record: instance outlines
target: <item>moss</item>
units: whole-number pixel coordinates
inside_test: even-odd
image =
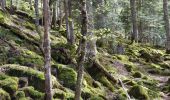
[[[24,100],[25,98],[25,93],[22,91],[17,91],[15,94],[16,99],[19,100]]]
[[[128,56],[124,55],[117,55],[117,59],[124,61],[128,61],[129,60]]]
[[[113,85],[111,83],[105,76],[101,76],[101,78],[99,80],[103,85],[107,87],[112,91],[114,91],[115,90]]]
[[[20,89],[20,90],[24,91],[25,95],[30,97],[34,99],[35,100],[43,100],[44,98],[44,93],[40,92],[36,90],[34,90],[34,87],[25,87]]]
[[[27,22],[25,22],[24,25],[26,28],[33,30],[35,30],[35,25],[31,23]]]
[[[52,90],[54,91],[53,94],[53,98],[55,99],[56,98],[61,99],[65,99],[66,95],[67,94],[63,91],[58,89],[54,89],[56,90]]]
[[[9,95],[13,95],[13,93],[15,93],[17,91],[18,87],[18,78],[14,77],[10,77],[3,80],[0,80],[0,87],[9,93],[11,94]]]
[[[97,96],[94,96],[89,99],[90,100],[105,100],[101,97]]]
[[[134,97],[135,99],[144,100],[149,100],[148,92],[144,87],[137,85],[133,86],[132,88],[130,88],[129,92],[128,92],[130,96]]]
[[[124,80],[123,82],[124,84],[132,86],[137,84],[135,81],[131,80],[127,79],[129,80]]]
[[[8,59],[8,63],[13,64],[20,64],[21,65],[30,67],[35,68],[39,70],[40,70],[44,69],[42,67],[44,63],[43,60],[43,58],[39,55],[34,52],[27,49],[22,49],[20,48],[19,52],[18,50],[18,55],[16,54],[8,54],[11,55]]]
[[[131,64],[125,64],[124,66],[128,72],[131,72],[135,69],[133,65]]]
[[[58,75],[57,75],[60,82],[66,87],[70,88],[74,90],[75,88],[77,77],[77,73],[73,70],[75,69],[70,68],[69,66],[58,64],[59,65],[54,65],[52,66],[58,69]]]
[[[1,100],[11,100],[10,96],[7,92],[0,88],[0,94]]]
[[[9,65],[4,65],[0,67],[3,69],[7,69],[7,71],[5,72],[7,75],[19,77],[28,77],[29,85],[34,86],[37,90],[44,91],[44,79],[45,81],[44,75],[43,73],[38,71],[34,70],[31,68],[26,67],[13,64],[7,64]],[[40,84],[37,84],[38,83]]]
[[[131,75],[135,78],[142,78],[143,76],[143,74],[141,72],[137,71],[138,72],[135,72]]]

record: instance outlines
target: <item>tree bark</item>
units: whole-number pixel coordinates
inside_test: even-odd
[[[98,9],[96,14],[95,15],[96,20],[95,21],[94,26],[95,24],[95,29],[100,29],[105,28],[105,20],[104,22],[105,18],[103,17],[107,15],[104,15],[104,10],[103,12],[104,8],[104,0],[95,0],[94,2],[93,0],[93,5],[95,9]]]
[[[72,0],[68,0],[68,9],[69,23],[70,37],[70,43],[73,45],[75,41],[74,30],[74,26],[72,14],[72,3],[73,1]]]
[[[87,48],[86,46],[87,50],[87,54],[86,57],[91,58],[95,56],[97,52],[97,51],[96,47],[97,49],[96,44],[96,39],[94,37],[94,32],[93,34],[94,26],[94,18],[93,9],[92,2],[91,1],[87,1],[87,6],[88,20],[89,24],[88,22],[88,31],[87,35],[89,35],[87,37],[89,41],[87,43]]]
[[[82,18],[81,23],[82,24],[81,31],[82,37],[81,44],[81,48],[80,57],[78,63],[78,73],[76,86],[75,99],[76,100],[80,100],[81,98],[81,90],[83,79],[83,74],[84,70],[83,69],[85,68],[83,68],[85,60],[86,50],[86,39],[84,38],[87,34],[88,27],[87,23],[88,24],[87,16],[86,5],[86,0],[80,0],[81,7],[81,11],[80,9]]]
[[[39,5],[39,0],[35,0],[34,4],[35,12],[36,19],[35,20],[35,24],[36,30],[40,37],[40,47],[43,54],[44,54],[43,45],[43,33],[41,31],[39,23],[39,7],[38,9]]]
[[[56,24],[57,20],[57,11],[56,13],[57,9],[57,1],[54,1],[53,6],[53,11],[52,24],[53,28],[55,29],[57,25],[56,26],[57,22]]]
[[[67,37],[67,41],[70,42],[70,35],[69,22],[68,9],[68,0],[64,0],[64,4],[65,16],[66,30]]]
[[[43,8],[44,24],[44,45],[43,43],[44,49],[44,55],[45,63],[44,61],[45,65],[44,63],[45,73],[44,72],[45,76],[45,91],[46,97],[45,95],[45,100],[52,100],[52,88],[51,73],[51,63],[50,65],[51,59],[51,53],[50,38],[50,31],[49,33],[50,29],[50,13],[49,4],[49,0],[43,0]]]
[[[169,21],[168,8],[168,0],[163,0],[163,4],[164,18],[165,24],[166,36],[167,40],[166,41],[166,49],[167,53],[169,53],[170,55],[170,26]]]
[[[4,11],[6,6],[6,0],[2,0],[0,3],[1,3],[2,10]]]
[[[133,31],[131,37],[131,42],[133,43],[134,42],[138,42],[138,36],[137,25],[137,21],[136,8],[136,2],[135,1],[137,0],[130,0],[131,12],[131,18],[132,24],[133,30],[132,28]]]

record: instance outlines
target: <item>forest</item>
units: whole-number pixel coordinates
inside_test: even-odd
[[[0,100],[170,100],[170,18],[170,0],[0,0]]]

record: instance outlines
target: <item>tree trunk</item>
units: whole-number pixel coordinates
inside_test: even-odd
[[[76,100],[80,100],[81,98],[81,90],[83,79],[83,74],[84,70],[83,69],[85,68],[83,68],[85,60],[86,50],[86,39],[83,37],[87,35],[88,26],[87,23],[88,25],[87,17],[86,4],[86,0],[80,0],[81,7],[81,11],[80,9],[82,18],[81,22],[82,26],[81,31],[82,35],[82,39],[80,43],[81,43],[81,48],[80,57],[78,63],[78,73],[76,86],[75,99]]]
[[[35,20],[35,24],[36,30],[40,37],[40,47],[43,54],[44,54],[43,45],[43,33],[41,31],[39,23],[39,7],[38,9],[39,5],[39,0],[35,0],[34,4],[35,12],[36,19]]]
[[[66,30],[67,37],[67,41],[70,42],[70,35],[69,22],[68,9],[68,0],[64,0],[64,4],[65,16]]]
[[[68,0],[68,9],[69,23],[70,37],[70,43],[73,45],[75,41],[74,30],[74,26],[72,14],[72,3],[73,1],[72,0]]]
[[[57,20],[57,11],[56,13],[57,9],[57,1],[54,1],[53,6],[53,12],[52,25],[54,29],[55,29],[57,25],[56,26],[57,22],[56,24]]]
[[[166,36],[167,40],[166,41],[166,49],[167,53],[169,53],[170,55],[170,26],[169,22],[168,9],[168,0],[163,0],[163,4],[164,18],[165,24]]]
[[[105,18],[103,17],[107,15],[104,15],[104,10],[103,12],[104,8],[104,0],[95,0],[94,2],[93,0],[93,5],[95,9],[98,9],[96,14],[95,17],[96,19],[94,25],[95,25],[95,29],[100,29],[105,28],[105,20],[104,22]]]
[[[4,12],[6,4],[6,0],[2,0],[1,2],[1,6]]]
[[[49,28],[50,24],[50,18],[49,20],[50,16],[49,1],[50,0],[43,0],[43,8],[44,24],[44,45],[43,43],[44,49],[44,55],[45,63],[44,61],[45,65],[44,63],[45,73],[44,72],[45,76],[45,91],[46,97],[45,95],[45,100],[52,100],[52,88],[51,73],[51,63],[50,65],[51,59],[51,53],[50,38],[50,34],[49,30],[50,32],[50,26]]]
[[[132,22],[133,30],[131,38],[131,42],[133,43],[134,42],[138,42],[138,36],[137,25],[137,21],[136,8],[136,2],[135,1],[137,0],[130,0],[131,12],[131,18]]]
[[[87,6],[88,20],[89,21],[88,26],[88,34],[87,32],[88,37],[87,37],[89,41],[87,43],[87,53],[86,57],[90,58],[95,56],[97,51],[96,46],[96,39],[94,37],[94,32],[93,34],[94,26],[94,21],[93,17],[94,19],[93,10],[92,2],[91,1],[87,1]]]

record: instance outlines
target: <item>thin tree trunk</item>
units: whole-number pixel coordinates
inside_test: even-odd
[[[1,6],[3,10],[5,10],[6,2],[6,0],[2,0],[1,2]]]
[[[39,0],[35,0],[34,4],[35,12],[36,19],[35,20],[35,24],[36,30],[40,37],[40,48],[43,54],[44,54],[43,45],[43,33],[41,31],[39,23],[39,7],[38,9],[39,5]]]
[[[75,40],[74,31],[74,26],[72,14],[72,3],[73,1],[72,0],[68,0],[68,9],[69,19],[69,23],[70,37],[70,43],[73,44],[74,44]]]
[[[57,17],[56,19],[57,15],[57,11],[56,13],[57,7],[57,1],[54,1],[53,6],[53,11],[52,24],[53,28],[55,29],[57,25],[56,26]]]
[[[90,58],[95,56],[97,51],[96,46],[96,39],[94,37],[94,32],[93,34],[94,26],[94,20],[93,9],[92,2],[91,1],[87,1],[87,6],[88,20],[89,21],[88,26],[88,37],[89,41],[87,43],[87,57]]]
[[[50,38],[50,31],[49,33],[50,29],[50,18],[49,20],[50,16],[50,11],[49,4],[49,0],[43,0],[43,8],[44,24],[44,45],[43,43],[44,48],[45,66],[44,64],[45,72],[45,91],[46,97],[45,95],[45,100],[52,100],[52,88],[51,73],[51,63],[50,65],[51,59],[51,53]]]
[[[84,72],[83,68],[85,60],[86,50],[86,39],[84,38],[83,37],[87,35],[88,26],[87,23],[88,25],[87,17],[86,4],[86,0],[80,0],[81,8],[81,14],[82,18],[81,22],[82,26],[81,31],[82,35],[82,39],[80,43],[81,43],[81,47],[80,58],[78,62],[78,73],[76,86],[75,99],[76,100],[80,100],[81,98],[81,90],[83,78],[83,72]]]
[[[167,53],[169,53],[170,55],[170,26],[169,22],[168,9],[168,0],[163,0],[163,4],[164,16],[165,25],[166,35],[167,40],[166,41],[166,49]]]
[[[130,0],[131,12],[131,18],[132,22],[133,30],[131,38],[131,42],[133,43],[134,42],[138,42],[138,38],[137,25],[137,21],[136,8],[136,2],[135,1],[137,0]]]
[[[66,29],[67,39],[69,43],[70,41],[70,35],[69,22],[68,9],[68,0],[64,0],[64,4],[65,16]]]

